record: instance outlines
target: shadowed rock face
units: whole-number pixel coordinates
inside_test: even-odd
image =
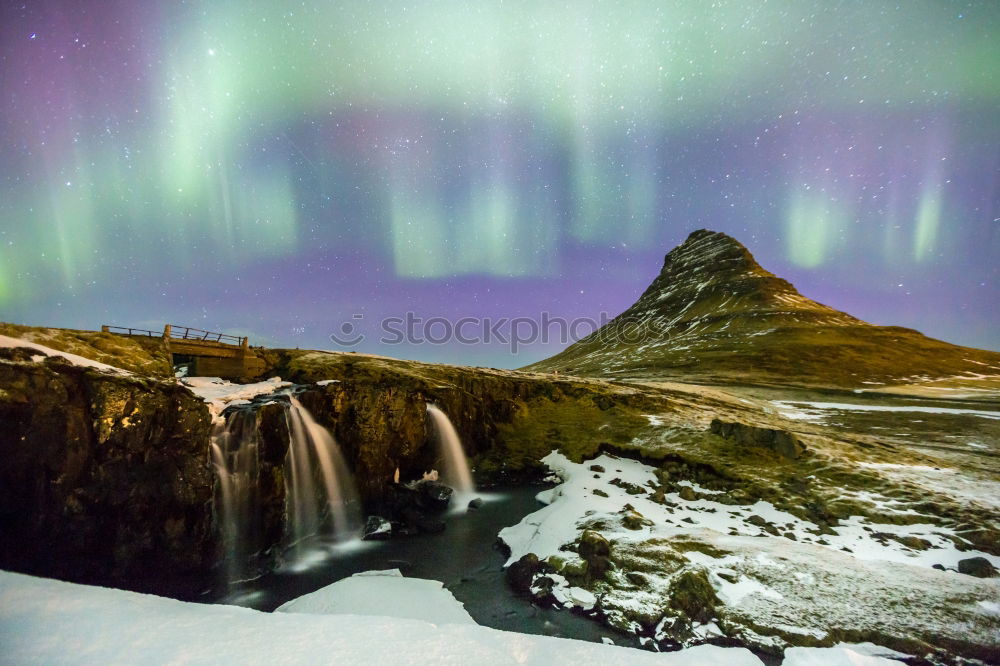
[[[744,446],[755,446],[768,449],[788,459],[797,459],[806,451],[805,447],[795,435],[787,431],[758,427],[741,423],[727,422],[717,419],[713,419],[710,425],[710,432],[728,438]]]
[[[695,381],[760,383],[859,388],[863,382],[888,382],[914,376],[947,377],[962,373],[1000,371],[1000,354],[955,346],[904,328],[874,326],[802,296],[790,283],[763,269],[743,245],[725,234],[700,229],[666,255],[662,270],[638,301],[606,326],[557,355],[525,369],[544,371],[554,370],[586,376],[680,378]]]
[[[206,458],[210,419],[205,404],[174,383],[95,372],[52,358],[43,363],[0,362],[0,535],[0,567],[85,582],[112,584],[133,589],[186,596],[200,589],[213,562],[217,545],[212,523],[213,477]]]

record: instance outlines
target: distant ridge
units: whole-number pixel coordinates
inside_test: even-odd
[[[696,231],[666,255],[662,269],[638,301],[603,328],[552,357],[524,368],[536,371],[557,371],[587,376],[689,379],[693,380],[854,387],[964,376],[1000,375],[1000,353],[961,347],[929,338],[916,331],[899,327],[875,326],[802,296],[791,283],[765,270],[742,243],[725,234],[704,229]]]

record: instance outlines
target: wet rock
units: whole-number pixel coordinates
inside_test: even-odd
[[[452,488],[440,482],[427,480],[418,482],[415,487],[417,491],[417,503],[419,507],[428,511],[439,512],[446,510],[450,503],[454,492]]]
[[[379,516],[372,515],[367,518],[363,533],[363,540],[388,540],[392,535],[392,527],[390,521]]]
[[[557,608],[561,606],[554,593],[555,582],[553,578],[545,575],[538,575],[532,580],[529,591],[534,600],[542,607],[550,607]]]
[[[508,584],[515,592],[529,594],[535,574],[539,572],[540,565],[539,558],[533,553],[528,553],[515,562],[508,566],[505,575]]]
[[[483,499],[478,497],[469,501],[468,510],[472,511],[473,510],[477,510],[481,508],[483,504]]]
[[[736,422],[728,422],[713,418],[709,429],[712,433],[731,440],[742,446],[750,446],[766,448],[788,459],[797,459],[805,453],[806,448],[796,436],[788,431],[758,427]]]
[[[974,557],[960,560],[957,565],[957,568],[960,573],[980,578],[991,578],[1000,576],[1000,572],[996,569],[990,561],[983,557]]]

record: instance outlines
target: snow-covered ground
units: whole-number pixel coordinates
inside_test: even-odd
[[[395,600],[409,607],[422,599],[428,620],[373,615],[288,612],[266,613],[240,607],[189,603],[153,596],[0,572],[0,642],[3,663],[88,664],[426,664],[437,666],[476,664],[581,664],[687,666],[761,666],[760,660],[745,649],[706,646],[666,655],[582,641],[506,632],[473,624],[433,621],[442,615],[433,608],[442,599],[427,595],[427,581],[406,579],[384,603],[390,611]],[[378,585],[386,579],[379,577],[351,579]],[[325,595],[321,592],[303,605],[311,605]]]
[[[565,482],[542,493],[537,497],[546,507],[526,517],[517,525],[503,530],[499,535],[512,550],[508,565],[530,551],[542,558],[564,554],[559,547],[573,541],[580,532],[579,524],[599,514],[620,517],[623,504],[629,503],[652,524],[640,530],[621,529],[615,536],[632,540],[648,538],[652,535],[672,536],[698,529],[708,529],[720,534],[760,537],[768,535],[763,527],[747,520],[755,515],[776,526],[782,534],[791,533],[797,542],[839,551],[848,548],[854,558],[867,560],[881,560],[926,567],[936,564],[953,567],[963,558],[982,555],[1000,567],[1000,557],[970,550],[960,551],[954,545],[954,530],[928,523],[904,525],[873,524],[858,516],[851,517],[835,529],[836,534],[819,534],[814,524],[777,509],[769,502],[759,501],[749,505],[728,505],[705,498],[684,501],[678,493],[666,493],[664,505],[653,501],[648,494],[628,494],[626,489],[608,482],[616,478],[649,491],[657,481],[654,468],[636,461],[605,455],[581,464],[573,463],[561,453],[552,452],[542,460]],[[932,544],[926,550],[915,551],[894,540],[874,537],[875,533],[922,537]],[[718,493],[689,482],[681,483],[708,497]],[[605,472],[596,475],[590,468],[595,465],[605,468]],[[607,497],[594,494],[594,488],[600,489]]]
[[[0,335],[0,348],[28,348],[39,352],[37,356],[32,356],[32,360],[36,362],[42,361],[49,356],[61,357],[74,365],[91,368],[114,373],[128,375],[133,374],[125,370],[74,354],[59,351],[43,345],[26,340]]]
[[[538,496],[547,505],[499,534],[512,551],[508,564],[531,552],[541,559],[556,556],[572,565],[582,563],[572,547],[584,529],[593,528],[609,540],[623,561],[643,564],[641,585],[633,584],[625,571],[611,572],[609,584],[601,583],[592,588],[604,613],[615,626],[641,629],[628,618],[670,616],[663,606],[675,577],[685,570],[702,570],[724,604],[730,620],[823,639],[828,627],[867,629],[949,631],[960,621],[966,623],[965,633],[1000,647],[1000,623],[982,603],[1000,598],[1000,581],[933,569],[933,564],[954,568],[959,560],[979,555],[1000,566],[1000,558],[972,550],[959,551],[955,546],[956,532],[930,523],[903,525],[873,523],[857,515],[840,523],[831,534],[762,500],[750,505],[724,504],[711,499],[717,494],[691,483],[684,484],[698,493],[694,499],[683,500],[679,492],[665,492],[662,503],[654,500],[655,469],[639,462],[605,455],[578,465],[555,451],[542,459],[564,482]],[[780,646],[784,643],[749,631],[742,636],[760,645]],[[712,623],[696,628],[694,641],[709,637],[719,629]],[[907,537],[925,540],[922,548],[908,547]],[[894,510],[890,501],[876,497],[888,513]],[[563,605],[587,607],[569,596]]]
[[[440,581],[414,578],[404,578],[398,569],[360,573],[288,602],[277,608],[278,612],[330,615],[343,614],[385,616],[420,620],[437,624],[475,624],[473,618]]]
[[[228,406],[248,403],[251,399],[257,396],[272,393],[284,387],[291,386],[291,382],[283,381],[277,377],[259,382],[247,384],[238,384],[216,377],[178,377],[179,381],[190,390],[208,403],[213,416],[218,416]]]
[[[954,408],[902,405],[878,405],[804,401],[796,400],[792,401],[772,401],[782,416],[789,419],[816,422],[821,422],[827,417],[831,411],[868,411],[885,412],[969,415],[989,419],[1000,419],[1000,411],[994,411],[960,408]]]
[[[762,666],[761,660],[745,649],[705,645],[665,654],[574,640],[501,631],[476,625],[456,600],[435,581],[404,578],[380,572],[356,575],[293,601],[272,614],[234,606],[198,604],[113,589],[85,586],[0,571],[0,641],[3,663],[88,664],[318,664],[427,664],[435,666],[475,664],[580,664],[686,666]],[[869,643],[824,649],[789,649],[784,666],[883,666],[900,663],[889,658],[904,656]],[[417,608],[423,608],[422,619],[410,617]],[[375,603],[384,614],[369,614]]]

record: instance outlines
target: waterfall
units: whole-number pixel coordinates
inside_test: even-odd
[[[459,437],[447,415],[433,404],[427,404],[426,408],[434,427],[444,460],[444,468],[441,474],[443,481],[460,493],[470,494],[475,492],[475,487],[469,466]]]
[[[289,407],[286,417],[289,426],[290,442],[286,467],[289,471],[286,500],[289,514],[288,529],[292,542],[297,543],[312,535],[325,534],[340,539],[353,535],[362,527],[359,496],[355,484],[337,443],[327,429],[317,423],[308,410],[293,396],[289,396]],[[317,480],[321,483],[323,493],[317,492]],[[317,465],[320,473],[318,479],[315,473]]]
[[[284,403],[289,445],[284,465],[285,493],[285,528],[287,543],[296,547],[298,560],[304,539],[315,536],[342,540],[359,532],[362,526],[361,505],[354,481],[337,444],[328,430],[317,423],[309,412],[293,395]],[[224,549],[226,582],[230,584],[252,577],[256,572],[255,556],[275,544],[263,543],[266,528],[260,481],[262,472],[260,454],[262,440],[256,410],[246,407],[232,412],[214,426],[209,447],[211,460],[219,480],[219,494],[216,509]]]
[[[219,481],[221,504],[218,508],[218,516],[225,553],[226,581],[232,583],[248,575],[251,556],[259,549],[259,446],[260,442],[255,411],[242,410],[231,414],[227,420],[215,424],[210,442],[210,453]]]

